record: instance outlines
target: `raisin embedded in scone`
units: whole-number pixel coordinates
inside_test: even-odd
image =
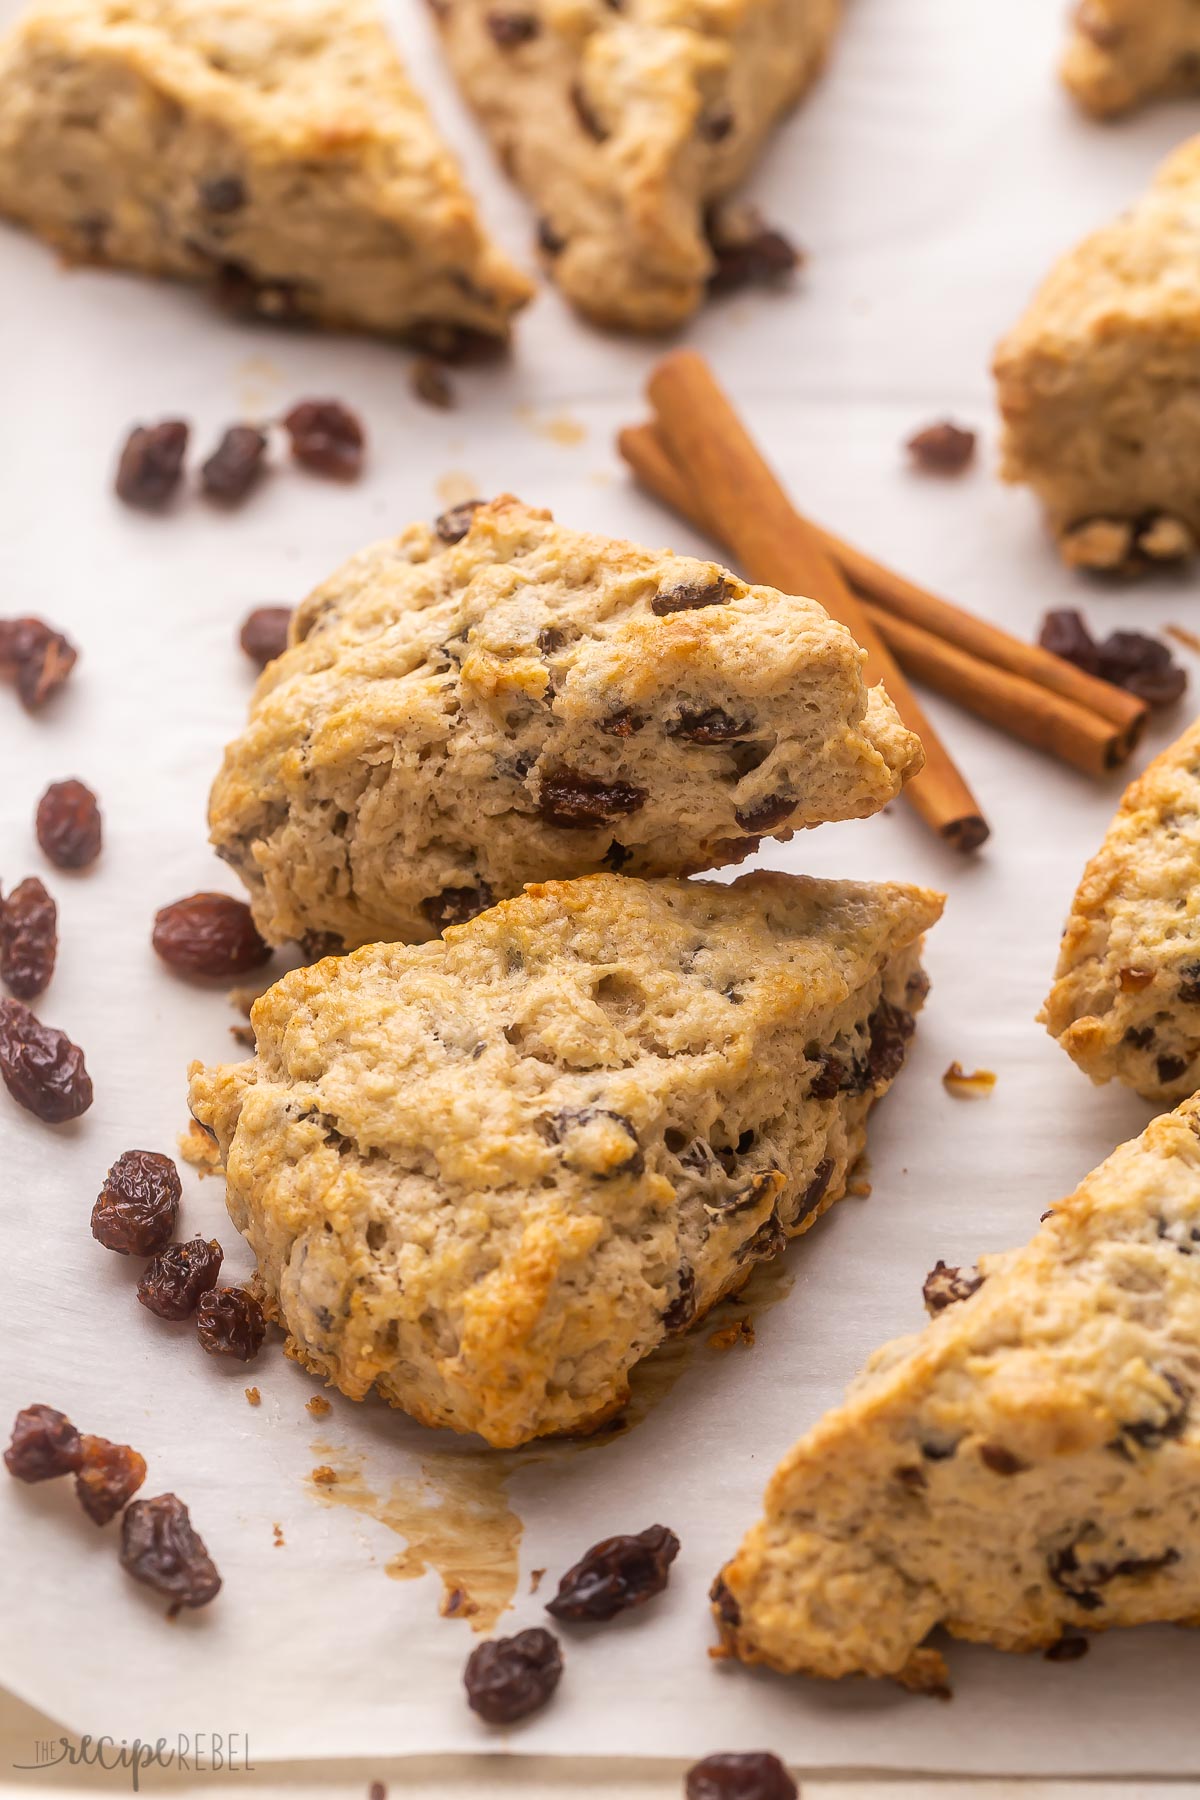
[[[719,4],[616,5],[600,0],[448,0],[434,8],[448,55],[464,93],[482,118],[505,168],[536,205],[545,264],[564,293],[584,313],[603,324],[650,332],[676,327],[702,302],[708,283],[721,274],[720,229],[706,233],[706,213],[745,177],[772,126],[817,75],[836,27],[841,0],[720,0]],[[771,249],[788,254],[781,239],[760,237],[765,271],[774,265]]]
[[[258,316],[413,337],[451,348],[462,335],[504,339],[511,316],[531,295],[529,283],[486,238],[455,163],[407,78],[373,0],[37,0],[0,46],[0,213],[30,227],[70,256],[215,284],[223,301]]]
[[[1200,86],[1200,10],[1194,0],[1076,0],[1071,16],[1071,33],[1063,63],[1063,80],[1086,111],[1102,117],[1117,115],[1152,97],[1193,92]]]
[[[878,1350],[839,1407],[821,1419],[781,1463],[767,1487],[765,1512],[713,1589],[714,1612],[726,1647],[744,1661],[826,1678],[858,1674],[893,1677],[916,1689],[944,1688],[946,1665],[925,1639],[936,1628],[1011,1652],[1048,1648],[1109,1627],[1200,1619],[1200,1418],[1197,1413],[1200,1288],[1200,1101],[1193,1099],[1120,1148],[1051,1214],[1026,1248],[981,1259],[978,1281],[920,1332]]]
[[[1061,945],[1055,981],[1039,1017],[1075,1062],[1099,1084],[1117,1078],[1149,1100],[1174,1103],[1200,1089],[1200,723],[1193,725],[1129,787],[1102,846],[1084,872]]]
[[[270,665],[258,686],[247,731],[228,749],[209,810],[213,842],[248,884],[258,927],[272,943],[324,932],[347,944],[429,938],[533,881],[610,869],[629,874],[680,874],[742,860],[762,837],[878,811],[922,765],[919,741],[904,728],[882,689],[866,690],[859,647],[816,603],[746,584],[714,564],[556,527],[549,515],[507,498],[412,529],[355,557],[297,610],[290,649]]]
[[[254,1249],[264,1296],[302,1361],[356,1399],[372,1388],[425,1423],[478,1432],[498,1447],[596,1425],[623,1405],[633,1364],[690,1324],[840,1197],[864,1143],[867,1112],[899,1072],[927,984],[919,963],[922,933],[940,914],[941,898],[924,890],[753,874],[731,885],[602,875],[535,886],[426,946],[375,945],[289,973],[255,1004],[256,1057],[245,1064],[192,1071],[190,1106],[222,1146],[231,1215]]]

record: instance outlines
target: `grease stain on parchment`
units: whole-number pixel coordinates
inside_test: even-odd
[[[542,415],[528,405],[517,408],[517,417],[535,434],[564,447],[577,447],[587,438],[587,428],[579,421],[566,414],[554,415]]]
[[[448,510],[470,500],[480,498],[483,491],[474,476],[463,470],[449,470],[435,482],[435,493],[443,508]]]

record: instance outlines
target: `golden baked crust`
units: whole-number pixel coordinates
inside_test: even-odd
[[[918,964],[921,934],[940,915],[940,897],[922,890],[752,874],[731,885],[600,876],[536,886],[424,946],[376,945],[287,974],[254,1005],[257,1056],[243,1065],[192,1070],[191,1108],[223,1147],[230,1214],[255,1251],[262,1286],[304,1362],[356,1399],[372,1388],[420,1419],[512,1446],[544,1434],[588,1428],[621,1406],[632,1365],[742,1282],[837,1199],[864,1141],[867,1110],[898,1072],[926,985]]]
[[[298,609],[288,652],[269,667],[258,685],[247,730],[227,751],[209,809],[213,842],[249,886],[257,924],[271,942],[323,932],[346,944],[427,938],[533,881],[610,868],[631,874],[678,874],[742,860],[763,836],[878,811],[921,765],[921,749],[882,691],[864,687],[861,650],[815,603],[747,585],[714,564],[568,530],[508,497],[431,529],[421,525],[352,559]]]
[[[1083,873],[1061,945],[1055,981],[1039,1017],[1076,1063],[1098,1084],[1117,1078],[1148,1099],[1172,1104],[1200,1089],[1200,726],[1197,722],[1155,760],[1127,790],[1103,844]]]
[[[1190,554],[1200,533],[1200,429],[1193,397],[1200,371],[1200,137],[1182,146],[1164,164],[1146,195],[1115,223],[1093,234],[1061,260],[996,354],[995,371],[1004,426],[1001,469],[1006,479],[1034,487],[1067,562],[1085,567],[1126,569]]]
[[[1200,85],[1200,12],[1193,0],[1077,0],[1071,15],[1071,32],[1062,67],[1063,80],[1083,107],[1095,116],[1110,117],[1126,111],[1149,98],[1195,91]]]
[[[373,0],[39,0],[0,46],[0,212],[26,225],[76,259],[102,261],[168,276],[215,282],[229,303],[261,315],[419,338],[448,346],[464,331],[502,339],[512,313],[530,297],[530,284],[485,237],[454,161],[408,81]]]
[[[764,1515],[714,1588],[714,1609],[727,1647],[743,1660],[832,1679],[860,1672],[927,1688],[945,1683],[944,1660],[923,1642],[934,1628],[1010,1651],[1049,1647],[1063,1635],[1155,1621],[1195,1622],[1200,1613],[1200,1427],[1195,1412],[1200,1314],[1200,1102],[1191,1100],[1119,1149],[1052,1212],[1027,1248],[980,1260],[980,1289],[941,1313],[920,1333],[876,1351],[842,1405],[819,1422],[780,1464],[767,1489]]]
[[[435,12],[456,78],[488,129],[504,166],[536,205],[546,265],[570,301],[597,322],[640,331],[660,331],[679,325],[702,301],[715,262],[705,231],[705,209],[743,180],[777,118],[804,92],[823,62],[841,11],[838,0],[632,0],[616,8],[601,0],[438,0]]]

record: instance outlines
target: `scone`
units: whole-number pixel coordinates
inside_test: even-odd
[[[855,641],[815,603],[746,584],[713,564],[560,528],[546,514],[506,498],[410,530],[355,557],[297,609],[288,650],[259,681],[247,730],[229,749],[211,798],[212,842],[248,885],[259,930],[274,944],[293,938],[358,945],[381,939],[423,940],[535,881],[602,870],[671,875],[743,860],[764,836],[878,811],[921,765],[921,750],[881,689],[867,691]]]
[[[768,1484],[765,1512],[713,1589],[714,1611],[728,1651],[748,1662],[831,1679],[861,1672],[928,1689],[945,1685],[944,1659],[924,1641],[934,1628],[1013,1652],[1049,1647],[1087,1632],[1156,1621],[1200,1623],[1200,1421],[1192,1407],[1200,1373],[1200,1170],[1200,1102],[1192,1100],[1119,1149],[1050,1214],[1026,1248],[980,1260],[981,1286],[934,1316],[923,1332],[879,1349],[840,1406],[821,1420],[783,1461]]]
[[[1093,234],[1058,264],[1021,321],[996,352],[995,370],[1004,425],[1002,472],[1009,481],[1029,483],[1041,499],[1066,562],[1082,567],[1128,571],[1189,555],[1200,532],[1200,415],[1193,398],[1200,371],[1200,148],[1197,137],[1170,156],[1145,196],[1115,223]]]
[[[1172,1104],[1200,1089],[1200,725],[1195,723],[1129,787],[1103,844],[1084,872],[1062,942],[1054,984],[1039,1017],[1075,1062],[1099,1084],[1117,1078],[1149,1100]]]
[[[406,336],[452,350],[463,337],[505,338],[511,316],[530,296],[530,285],[486,238],[455,163],[410,85],[372,0],[39,0],[0,47],[0,212],[28,226],[72,257],[212,283],[228,305],[270,318]]]
[[[1063,64],[1063,79],[1087,112],[1106,117],[1125,112],[1147,98],[1195,91],[1200,85],[1200,10],[1194,0],[1077,0],[1071,15],[1071,33]]]
[[[372,1388],[425,1423],[480,1434],[496,1447],[593,1427],[622,1407],[632,1366],[711,1307],[837,1200],[864,1142],[867,1111],[899,1071],[927,983],[919,965],[921,933],[940,915],[940,897],[922,890],[752,874],[731,885],[604,876],[535,886],[426,946],[377,945],[289,973],[254,1005],[257,1056],[239,1066],[192,1070],[191,1107],[223,1151],[231,1216],[252,1245],[268,1306],[290,1334],[296,1356],[356,1400]]]
[[[593,0],[435,0],[434,10],[456,77],[490,134],[505,168],[535,204],[545,264],[569,300],[599,324],[656,332],[680,325],[702,301],[716,262],[706,229],[707,209],[743,179],[778,117],[797,100],[819,69],[838,21],[841,0],[632,0],[624,6]]]

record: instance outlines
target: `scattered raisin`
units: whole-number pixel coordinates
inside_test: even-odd
[[[451,410],[455,404],[455,393],[445,368],[438,360],[430,356],[422,356],[413,363],[410,372],[410,384],[414,395],[425,404],[441,410]]]
[[[735,809],[735,822],[744,831],[759,834],[769,831],[786,821],[794,812],[798,803],[794,798],[786,795],[775,795],[766,797],[751,807]]]
[[[0,977],[13,995],[22,1000],[30,1000],[43,991],[50,981],[55,964],[57,945],[57,916],[55,903],[39,879],[31,876],[22,881],[6,898],[0,899]]]
[[[492,9],[485,15],[486,25],[493,42],[502,49],[515,48],[534,39],[539,34],[540,26],[538,18],[530,12]]]
[[[556,1689],[562,1674],[562,1657],[557,1639],[547,1630],[533,1627],[511,1637],[485,1641],[471,1653],[463,1673],[469,1706],[488,1723],[500,1725],[518,1722],[545,1704]]]
[[[656,1524],[635,1535],[619,1535],[597,1542],[562,1578],[556,1595],[545,1608],[556,1619],[575,1621],[607,1621],[629,1608],[643,1604],[667,1588],[670,1566],[680,1550],[679,1538],[667,1527]]]
[[[924,471],[943,474],[959,473],[973,461],[976,448],[976,434],[949,421],[941,421],[919,431],[907,440],[906,447],[914,463]]]
[[[625,739],[637,734],[646,726],[647,718],[629,706],[617,710],[598,721],[599,729],[612,736]]]
[[[1081,613],[1074,609],[1058,609],[1045,613],[1038,640],[1042,648],[1090,674],[1099,674],[1097,646]]]
[[[1051,1553],[1047,1559],[1047,1571],[1051,1581],[1083,1610],[1096,1611],[1105,1605],[1104,1597],[1098,1590],[1121,1578],[1135,1578],[1156,1573],[1179,1562],[1179,1552],[1172,1547],[1155,1556],[1122,1558],[1113,1563],[1081,1563],[1078,1554],[1079,1543],[1075,1542]]]
[[[229,1356],[246,1363],[256,1357],[264,1339],[266,1326],[262,1308],[258,1300],[244,1288],[210,1288],[201,1295],[197,1310],[197,1329],[200,1344],[209,1354]]]
[[[799,1789],[780,1760],[769,1752],[721,1753],[707,1757],[688,1770],[685,1777],[685,1800],[798,1800]]]
[[[119,1560],[128,1573],[171,1599],[171,1613],[184,1606],[197,1608],[210,1602],[220,1590],[221,1579],[204,1545],[192,1527],[186,1505],[170,1492],[150,1499],[132,1502],[123,1515]]]
[[[16,999],[0,999],[0,1075],[15,1101],[46,1123],[59,1124],[80,1116],[92,1105],[93,1090],[82,1052],[61,1030],[41,1023],[27,1005]]]
[[[19,698],[27,710],[37,710],[65,681],[77,659],[77,652],[64,635],[35,617],[20,617],[0,620],[0,675],[15,682]]]
[[[794,1216],[793,1223],[798,1224],[815,1211],[826,1195],[835,1169],[834,1159],[826,1157],[819,1162],[801,1200],[800,1206]]]
[[[63,1413],[43,1404],[35,1404],[18,1412],[15,1418],[10,1443],[4,1453],[5,1466],[13,1477],[31,1484],[78,1471],[83,1458],[83,1441],[77,1429]]]
[[[287,649],[289,628],[294,609],[286,606],[270,606],[255,609],[247,616],[240,629],[238,642],[246,655],[261,669]]]
[[[560,1147],[563,1163],[567,1168],[600,1180],[639,1175],[644,1171],[645,1158],[637,1131],[631,1120],[621,1113],[596,1106],[587,1106],[580,1108],[567,1108],[545,1118],[543,1128],[549,1141]]]
[[[1170,1084],[1180,1079],[1186,1072],[1188,1064],[1185,1058],[1175,1054],[1165,1053],[1156,1058],[1156,1070],[1159,1081],[1165,1084]]]
[[[1176,703],[1187,687],[1186,672],[1175,662],[1168,646],[1139,632],[1115,631],[1102,641],[1095,640],[1081,614],[1074,609],[1061,609],[1045,614],[1039,637],[1040,646],[1087,672],[1127,690],[1155,709]]]
[[[667,616],[682,611],[695,610],[728,603],[734,591],[732,583],[724,576],[719,576],[710,581],[679,584],[672,588],[657,592],[651,600],[651,611],[658,616]]]
[[[183,1187],[174,1161],[162,1154],[138,1149],[124,1152],[109,1169],[91,1215],[91,1235],[107,1249],[123,1255],[151,1256],[165,1249],[173,1237]]]
[[[894,1080],[904,1063],[908,1045],[915,1031],[915,1021],[912,1014],[882,998],[869,1021],[870,1044],[868,1060],[870,1081],[876,1087]]]
[[[1188,1004],[1200,1004],[1200,962],[1195,961],[1181,965],[1178,971],[1179,980],[1178,995],[1179,999]]]
[[[925,1307],[932,1318],[951,1306],[969,1298],[982,1286],[984,1278],[976,1269],[951,1266],[939,1259],[924,1281],[922,1290]]]
[[[1053,1662],[1068,1662],[1078,1660],[1087,1654],[1090,1646],[1088,1638],[1078,1635],[1064,1635],[1045,1649],[1044,1659]]]
[[[317,474],[342,480],[354,480],[362,473],[365,449],[365,433],[358,417],[338,401],[301,401],[284,416],[283,423],[289,435],[294,459],[304,467]]]
[[[85,784],[74,778],[49,785],[38,803],[35,820],[37,840],[44,854],[59,869],[80,869],[90,866],[99,856],[102,844],[102,820],[96,796]]]
[[[724,744],[746,736],[753,729],[748,721],[739,721],[719,707],[697,712],[683,708],[677,718],[668,722],[666,727],[667,735],[705,746]]]
[[[715,1579],[709,1592],[709,1598],[714,1611],[722,1625],[735,1630],[741,1625],[741,1614],[739,1605],[724,1580],[723,1574],[719,1574]]]
[[[137,426],[129,434],[120,457],[115,484],[117,495],[129,505],[149,509],[159,508],[173,495],[180,483],[189,440],[189,425],[181,420],[168,420],[151,427]]]
[[[199,1237],[189,1241],[171,1244],[154,1256],[145,1268],[137,1287],[137,1299],[157,1316],[172,1321],[183,1321],[195,1311],[201,1295],[216,1284],[223,1258],[222,1248],[215,1240],[206,1241]]]
[[[661,1316],[664,1330],[671,1335],[684,1331],[696,1317],[696,1281],[694,1271],[690,1264],[683,1262],[680,1267],[676,1294]]]
[[[220,215],[227,215],[241,210],[247,202],[247,190],[241,177],[235,174],[207,178],[200,182],[198,191],[201,205],[209,212]]]
[[[773,1210],[751,1235],[737,1249],[735,1255],[738,1262],[755,1262],[768,1260],[779,1254],[786,1247],[787,1237],[777,1213]]]
[[[493,892],[486,882],[481,881],[471,886],[449,887],[421,902],[420,911],[440,932],[452,925],[465,923],[493,905]]]
[[[608,782],[580,774],[566,767],[553,774],[542,776],[539,815],[544,823],[562,829],[592,829],[616,817],[638,811],[647,802],[646,790],[622,781]]]
[[[216,268],[213,286],[213,296],[217,305],[234,316],[245,318],[266,318],[278,324],[294,324],[304,321],[308,316],[300,283],[283,279],[260,280],[246,268],[234,261],[225,261]]]
[[[438,516],[434,523],[435,534],[445,545],[452,545],[461,541],[469,532],[475,511],[486,503],[480,499],[469,499],[459,503]]]
[[[157,911],[151,941],[159,957],[175,970],[193,975],[224,978],[239,976],[267,962],[272,952],[257,931],[248,904],[220,893],[206,892],[188,896]]]
[[[234,504],[246,498],[263,473],[267,448],[267,436],[255,426],[236,424],[225,429],[217,447],[202,465],[200,473],[203,491],[211,498],[229,504]]]
[[[105,1525],[124,1508],[145,1479],[146,1465],[144,1458],[128,1445],[116,1444],[102,1437],[85,1434],[82,1439],[82,1460],[76,1475],[76,1493],[85,1512],[98,1525]]]
[[[775,283],[792,274],[803,261],[802,255],[782,233],[768,226],[755,207],[727,200],[710,210],[707,221],[707,233],[714,263],[709,279],[709,291],[715,294],[727,293],[749,285]]]
[[[1027,1470],[1031,1466],[1001,1444],[985,1443],[980,1446],[980,1459],[989,1470],[1001,1476],[1013,1476]]]

